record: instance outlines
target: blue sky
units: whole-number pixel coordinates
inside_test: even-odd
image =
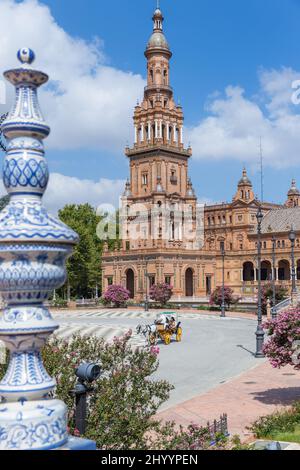
[[[290,104],[291,82],[300,77],[300,0],[184,0],[161,0],[161,7],[165,17],[164,30],[173,53],[171,76],[172,85],[185,113],[186,138],[190,139],[194,152],[190,171],[198,197],[215,201],[231,200],[245,162],[257,193],[259,193],[259,137],[262,136],[265,156],[265,199],[283,202],[291,180],[294,176],[300,185],[299,163],[300,149],[300,124],[299,107]],[[152,29],[151,15],[156,4],[155,0],[60,0],[26,1],[0,0],[0,9],[15,4],[30,6],[31,11],[39,11],[40,5],[48,5],[50,12],[32,15],[32,30],[36,21],[55,24],[49,25],[48,37],[41,39],[49,43],[38,54],[38,61],[48,67],[51,77],[55,79],[59,60],[55,57],[51,63],[42,56],[49,53],[53,35],[59,36],[61,29],[75,47],[83,39],[88,50],[98,48],[100,65],[112,72],[125,72],[124,77],[119,77],[107,91],[106,102],[116,106],[112,96],[115,88],[121,88],[125,79],[124,94],[131,100],[125,102],[123,115],[116,109],[108,121],[109,125],[116,128],[115,133],[102,145],[93,134],[85,141],[83,135],[89,132],[88,103],[92,104],[95,96],[101,94],[97,87],[82,96],[86,112],[72,110],[60,117],[61,136],[53,123],[57,111],[51,107],[61,92],[54,97],[49,94],[41,100],[44,113],[48,118],[46,106],[50,108],[49,118],[53,129],[48,155],[51,172],[84,180],[124,180],[128,173],[128,163],[122,151],[127,139],[131,145],[133,134],[131,117],[136,100],[140,98],[146,67],[144,49]],[[98,117],[95,103],[91,120],[99,122],[99,129],[105,125],[105,117],[100,105]],[[23,37],[39,50],[38,35],[24,29]],[[77,123],[74,132],[63,130],[64,123],[82,119],[82,127]],[[7,57],[0,52],[1,69],[7,66]],[[57,50],[56,55],[70,54],[62,41],[62,50]],[[68,88],[68,74],[66,70],[61,81]],[[71,146],[63,143],[63,135],[74,142]],[[88,64],[90,77],[94,72],[94,65]],[[69,70],[73,78],[79,67]],[[54,39],[53,44],[59,44],[59,39]],[[24,40],[20,32],[18,40]],[[6,31],[8,41],[10,32]],[[59,144],[55,144],[56,136]]]

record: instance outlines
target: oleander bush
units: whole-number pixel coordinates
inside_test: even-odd
[[[89,396],[88,409],[87,429],[85,437],[95,440],[99,448],[108,449],[143,449],[149,446],[147,433],[160,433],[160,425],[153,418],[159,406],[168,399],[170,391],[173,387],[166,381],[151,379],[151,375],[157,370],[158,364],[157,349],[144,350],[134,349],[128,344],[131,334],[131,331],[122,338],[115,338],[112,344],[95,337],[84,337],[74,336],[69,342],[53,337],[43,350],[42,354],[45,366],[50,375],[56,378],[57,385],[54,395],[67,404],[70,433],[76,434],[74,419],[74,399],[70,394],[76,383],[75,371],[79,364],[86,361],[101,364],[102,377],[93,384],[94,392]],[[7,365],[0,365],[0,379],[4,375]]]
[[[264,327],[267,331],[270,339],[265,344],[263,350],[265,355],[269,358],[271,365],[275,368],[280,368],[291,364],[296,370],[300,370],[300,308],[298,307],[294,309],[288,309],[279,314],[276,319],[265,322]]]
[[[239,300],[239,299],[234,297],[234,290],[227,286],[224,286],[224,296],[225,304],[229,310],[230,306],[230,305],[237,304]],[[223,290],[221,286],[218,286],[212,293],[210,297],[210,306],[216,306],[214,305],[221,307],[222,303],[222,290]]]
[[[294,432],[295,428],[300,425],[300,402],[295,402],[290,409],[284,411],[276,412],[270,415],[261,417],[253,423],[249,429],[258,439],[265,438],[271,438],[278,433],[290,433]]]
[[[168,302],[171,298],[173,293],[173,287],[170,285],[166,283],[157,283],[159,284],[152,285],[149,292],[150,298],[152,300],[156,302],[161,306],[164,307]]]
[[[152,374],[157,371],[159,349],[155,347],[148,349],[134,349],[128,344],[132,332],[128,332],[124,337],[114,339],[113,343],[107,343],[96,337],[85,337],[75,336],[67,342],[53,336],[42,352],[43,360],[46,368],[50,375],[56,378],[57,385],[53,395],[66,403],[68,408],[68,425],[71,434],[79,435],[75,428],[74,399],[70,392],[74,388],[76,380],[75,371],[79,364],[85,362],[94,362],[101,365],[102,375],[93,385],[93,393],[89,394],[88,403],[87,429],[84,437],[95,440],[99,449],[118,450],[142,449],[169,450],[226,450],[237,448],[236,445],[221,435],[216,436],[215,445],[211,448],[211,437],[208,428],[192,424],[186,428],[176,426],[173,422],[161,423],[155,416],[161,404],[169,398],[169,394],[173,387],[166,381],[153,379]],[[7,363],[0,366],[0,380],[7,368]]]
[[[125,306],[130,297],[130,293],[127,289],[120,285],[113,284],[113,285],[108,286],[107,290],[105,292],[102,297],[102,301],[104,305],[108,305],[112,304],[115,308],[117,308]]]

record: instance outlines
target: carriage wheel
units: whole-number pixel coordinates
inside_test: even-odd
[[[164,339],[165,345],[169,345],[171,342],[171,335],[170,333],[166,333],[164,337]]]
[[[156,334],[152,333],[150,333],[149,336],[149,343],[151,346],[155,346],[157,343],[157,339]]]
[[[177,342],[181,342],[182,340],[182,329],[180,326],[177,330],[176,336],[176,340]]]

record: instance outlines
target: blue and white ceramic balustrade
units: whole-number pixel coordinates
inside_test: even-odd
[[[49,176],[47,162],[45,158],[43,140],[49,135],[50,129],[45,122],[40,109],[37,97],[37,89],[48,81],[48,76],[44,73],[33,69],[34,53],[30,49],[24,48],[17,53],[21,66],[4,73],[5,78],[15,86],[16,92],[15,102],[7,118],[2,125],[2,130],[7,140],[7,151],[4,162],[3,179],[5,187],[10,197],[10,202],[0,214],[0,292],[6,305],[0,316],[0,338],[11,353],[7,372],[0,384],[0,395],[2,399],[0,406],[0,450],[9,449],[50,449],[66,445],[68,441],[66,407],[63,402],[48,397],[55,386],[55,382],[48,374],[43,365],[40,352],[48,338],[57,326],[50,313],[43,303],[55,289],[59,288],[66,280],[66,272],[65,263],[78,239],[77,234],[57,219],[49,214],[42,204],[42,197],[46,189]]]

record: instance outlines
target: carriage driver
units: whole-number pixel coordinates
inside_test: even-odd
[[[159,316],[155,322],[155,324],[163,325],[164,329],[165,329],[168,322],[167,317],[164,315],[160,315],[162,316]]]

